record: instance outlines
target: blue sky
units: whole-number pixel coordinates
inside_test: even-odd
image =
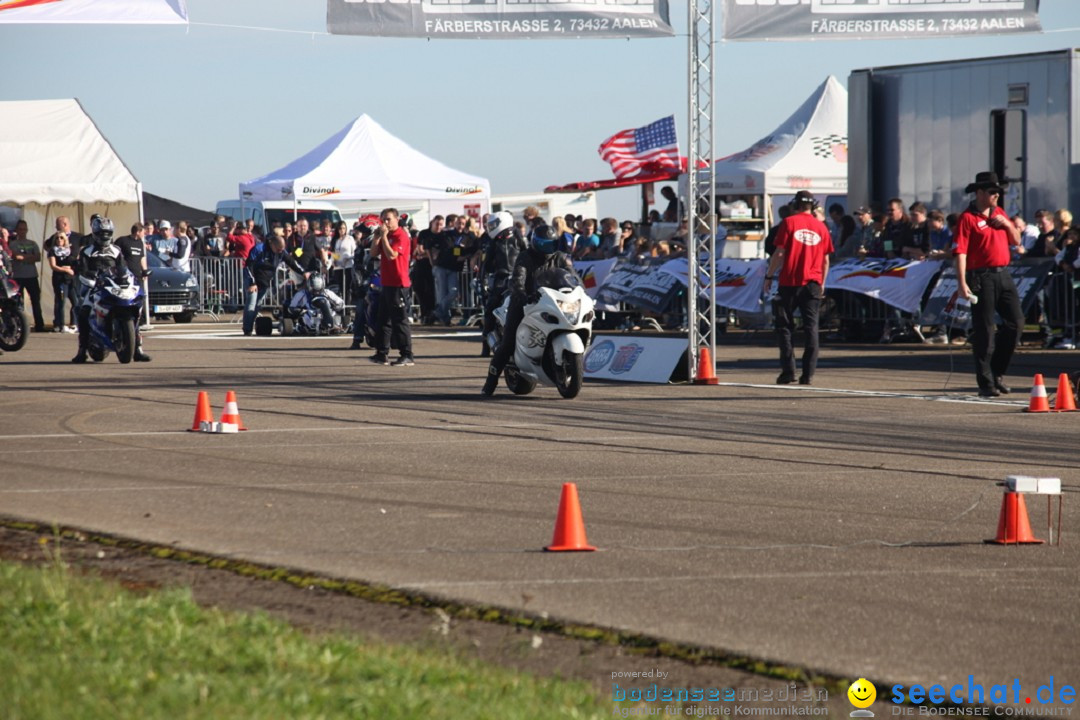
[[[324,0],[187,0],[192,26],[0,26],[0,100],[78,98],[147,191],[210,210],[217,200],[236,196],[237,184],[287,164],[364,112],[419,150],[457,169],[490,178],[494,194],[540,191],[547,185],[611,177],[610,168],[597,156],[598,143],[613,133],[675,113],[680,134],[686,134],[686,4],[672,1],[673,38],[639,40],[463,41],[326,36]],[[872,66],[1032,52],[1080,46],[1080,0],[1042,0],[1040,13],[1046,34],[895,41],[738,42],[718,46],[716,148],[719,156],[742,150],[784,120],[829,73],[845,84],[850,70]],[[637,216],[637,188],[599,193],[600,215]]]

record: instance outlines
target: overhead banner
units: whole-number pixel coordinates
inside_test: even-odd
[[[942,261],[936,260],[929,261],[848,259],[831,266],[826,281],[826,288],[851,291],[878,299],[905,312],[913,313],[919,311],[923,295],[930,283],[941,270]]]
[[[715,261],[713,284],[715,288],[715,304],[720,307],[751,313],[759,313],[763,311],[763,300],[764,278],[767,271],[768,261],[760,259],[746,260],[720,258]],[[688,286],[688,262],[684,257],[666,262],[659,271],[675,275],[683,285]],[[711,288],[705,288],[699,296],[704,300],[709,300],[712,293]],[[702,275],[702,284],[706,279]]]
[[[522,39],[663,37],[675,35],[669,21],[668,0],[403,0],[327,0],[327,30],[334,34],[400,37],[476,39]]]
[[[799,1],[755,0],[723,0],[723,38],[731,40],[879,39],[1009,34],[1042,31],[1038,13],[1038,0],[804,0]]]
[[[7,23],[100,24],[185,24],[189,21],[185,0],[0,0],[0,24]]]

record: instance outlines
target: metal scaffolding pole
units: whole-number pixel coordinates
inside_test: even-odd
[[[687,225],[687,248],[689,279],[687,295],[688,351],[688,370],[691,381],[696,380],[698,357],[702,348],[708,348],[711,360],[716,359],[715,264],[716,207],[712,175],[714,136],[714,34],[715,0],[689,0],[689,85],[687,195],[685,202]],[[699,171],[699,163],[708,168],[707,172]]]

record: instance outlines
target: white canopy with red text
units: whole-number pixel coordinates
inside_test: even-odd
[[[425,155],[390,133],[365,113],[306,154],[274,172],[240,184],[240,195],[245,201],[323,199],[330,201],[397,200],[420,200],[452,204],[481,203],[486,211],[491,195],[489,180],[451,168]]]

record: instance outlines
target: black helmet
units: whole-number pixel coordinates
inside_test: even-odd
[[[558,239],[554,230],[549,226],[544,223],[535,227],[530,235],[530,247],[536,252],[546,256],[554,253],[557,249]]]
[[[114,229],[113,222],[109,218],[96,214],[91,219],[91,229],[95,245],[101,248],[111,245],[113,241]]]

